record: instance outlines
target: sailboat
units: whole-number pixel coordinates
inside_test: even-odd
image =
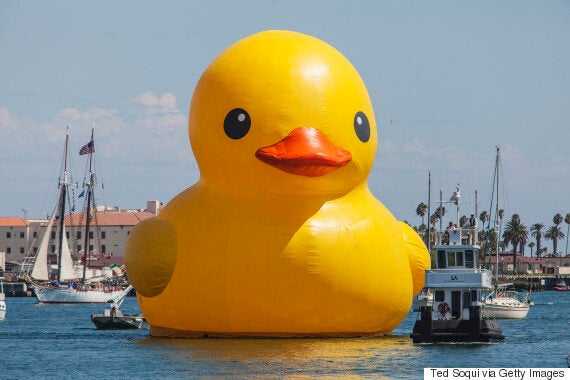
[[[496,258],[494,278],[494,290],[486,296],[483,303],[482,314],[484,318],[505,319],[525,319],[528,313],[531,305],[528,292],[519,292],[509,289],[513,284],[499,283],[498,266],[499,268],[499,241],[501,233],[501,227],[499,219],[499,189],[500,155],[500,147],[496,148],[495,180],[496,190],[495,230],[498,231],[496,246]]]
[[[39,247],[28,280],[33,289],[39,303],[105,303],[118,300],[125,296],[128,291],[121,288],[112,281],[96,281],[86,277],[86,268],[89,261],[89,249],[85,249],[83,257],[83,272],[81,277],[78,276],[74,267],[65,230],[65,218],[67,194],[69,185],[68,160],[68,150],[69,137],[66,133],[62,170],[63,174],[60,178],[58,203],[51,215],[41,238]],[[87,215],[86,229],[85,233],[86,239],[85,247],[89,247],[89,234],[91,210],[91,204],[93,196],[94,175],[92,171],[92,164],[94,149],[93,131],[92,129],[91,141],[81,149],[80,155],[89,154],[89,179],[86,185],[87,199],[87,206],[85,211]],[[48,249],[53,223],[57,223],[57,268],[54,281],[52,280],[48,266]]]

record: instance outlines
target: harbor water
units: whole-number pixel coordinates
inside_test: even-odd
[[[570,351],[570,292],[546,292],[533,294],[534,305],[525,320],[503,320],[500,324],[506,339],[498,343],[484,344],[460,344],[414,345],[409,337],[417,315],[411,312],[391,336],[355,339],[159,339],[148,337],[148,330],[98,331],[90,321],[90,315],[102,313],[104,305],[38,305],[34,298],[7,298],[7,319],[0,323],[0,379],[47,379],[105,378],[136,379],[218,377],[248,378],[317,377],[365,377],[395,379],[422,379],[424,367],[529,368],[564,368]],[[139,309],[135,298],[129,296],[121,308],[124,313],[137,313]]]

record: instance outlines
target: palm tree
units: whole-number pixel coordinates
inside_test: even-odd
[[[558,213],[553,217],[553,221],[557,227],[558,226],[562,223],[563,219],[564,220],[561,214],[559,213]]]
[[[517,246],[519,247],[520,253],[524,255],[524,247],[528,238],[528,231],[525,225],[521,223],[519,214],[514,214],[509,222],[507,222],[503,235],[504,242],[506,246],[512,243],[513,247],[513,268],[516,274],[516,268]]]
[[[543,236],[543,232],[542,229],[544,228],[544,224],[540,223],[536,223],[532,225],[530,229],[532,237],[536,237],[537,257],[540,258],[541,256],[542,250],[541,245],[541,241]]]
[[[417,207],[416,210],[416,214],[422,218],[422,222],[420,226],[424,226],[424,227],[422,231],[424,232],[420,233],[420,236],[423,236],[424,243],[428,244],[425,238],[425,229],[424,218],[426,214],[427,210],[427,206],[425,203],[421,202]]]
[[[483,228],[484,230],[485,223],[486,223],[488,219],[488,215],[487,211],[482,211],[479,216],[479,218],[482,222]]]
[[[528,245],[528,246],[531,250],[530,258],[531,257],[532,259],[533,255],[533,249],[535,245],[535,243],[534,242],[530,242]]]
[[[565,221],[568,226],[568,227],[566,230],[566,256],[568,256],[568,239],[570,239],[570,211],[564,218],[564,223]]]
[[[490,257],[491,253],[495,250],[497,242],[497,234],[496,232],[493,228],[492,230],[488,230],[484,232],[485,238],[480,251],[484,254],[482,255],[486,255]]]
[[[427,206],[425,203],[421,202],[417,207],[416,212],[416,214],[422,218],[422,224],[424,224],[424,218],[426,214],[427,210]]]
[[[553,241],[553,255],[554,257],[558,255],[557,253],[557,249],[558,239],[562,239],[566,236],[565,235],[562,231],[558,225],[553,225],[548,229],[544,235],[545,238]]]

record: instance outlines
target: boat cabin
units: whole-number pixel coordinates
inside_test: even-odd
[[[436,252],[436,268],[426,272],[425,286],[433,295],[433,319],[463,319],[468,320],[473,317],[473,306],[481,306],[482,291],[492,289],[492,275],[490,271],[477,268],[477,260],[480,246],[474,245],[456,245],[439,245],[434,247]]]
[[[464,341],[487,341],[492,338],[497,339],[503,338],[499,328],[495,326],[493,321],[482,320],[481,313],[483,292],[492,289],[492,273],[485,269],[479,269],[477,262],[480,246],[472,244],[462,244],[462,230],[451,230],[446,240],[450,244],[439,244],[434,246],[435,254],[435,268],[425,271],[425,288],[414,302],[414,311],[420,312],[420,318],[416,323],[412,337],[415,343],[447,342]]]

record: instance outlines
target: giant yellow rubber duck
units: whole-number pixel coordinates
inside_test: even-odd
[[[150,334],[154,336],[358,336],[388,333],[404,319],[410,308],[412,297],[423,287],[424,271],[430,264],[428,252],[418,235],[407,225],[398,221],[369,191],[367,179],[376,152],[377,136],[373,108],[363,81],[348,60],[331,46],[311,36],[289,31],[264,31],[238,41],[214,60],[203,74],[194,92],[189,115],[189,137],[200,171],[200,180],[169,202],[158,216],[138,224],[129,237],[125,254],[126,273],[137,292],[140,307],[151,326]]]

